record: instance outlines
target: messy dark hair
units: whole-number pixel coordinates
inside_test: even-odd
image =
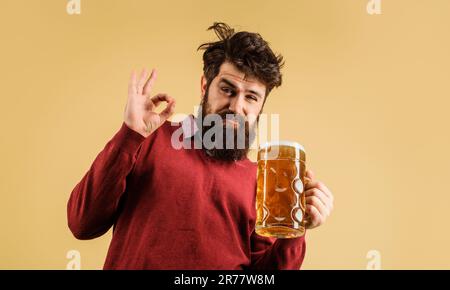
[[[226,23],[216,22],[206,30],[213,30],[220,41],[205,43],[199,46],[197,50],[204,50],[203,57],[203,70],[208,86],[218,74],[221,66],[225,61],[230,62],[246,75],[254,77],[266,85],[266,98],[274,87],[279,87],[282,83],[282,75],[280,71],[284,64],[282,55],[275,55],[269,46],[268,42],[263,39],[260,34],[243,31],[235,33],[234,29],[230,28]]]

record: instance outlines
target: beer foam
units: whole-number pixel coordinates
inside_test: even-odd
[[[286,146],[293,147],[302,151],[306,153],[306,152],[303,146],[300,144],[296,142],[290,141],[268,141],[270,142],[266,142],[258,147],[260,148],[258,149],[264,149],[268,147],[275,146]]]

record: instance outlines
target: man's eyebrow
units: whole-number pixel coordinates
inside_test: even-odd
[[[220,82],[224,82],[225,83],[231,87],[235,89],[238,87],[235,84],[229,80],[225,78],[221,78]],[[248,90],[248,92],[255,94],[257,97],[262,98],[261,94],[256,91],[252,90]]]
[[[233,88],[237,88],[237,86],[235,84],[228,80],[224,78],[221,78],[220,82],[224,82],[225,83]]]

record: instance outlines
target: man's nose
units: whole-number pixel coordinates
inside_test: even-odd
[[[231,98],[230,99],[229,110],[230,110],[240,115],[245,116],[245,96],[243,95],[237,95]]]

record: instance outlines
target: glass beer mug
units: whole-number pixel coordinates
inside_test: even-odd
[[[304,193],[305,167],[305,151],[302,145],[295,142],[283,141],[267,142],[259,148],[258,153],[257,185],[256,202],[257,217],[255,230],[257,234],[263,236],[281,238],[293,238],[302,236],[305,232],[305,197]]]

